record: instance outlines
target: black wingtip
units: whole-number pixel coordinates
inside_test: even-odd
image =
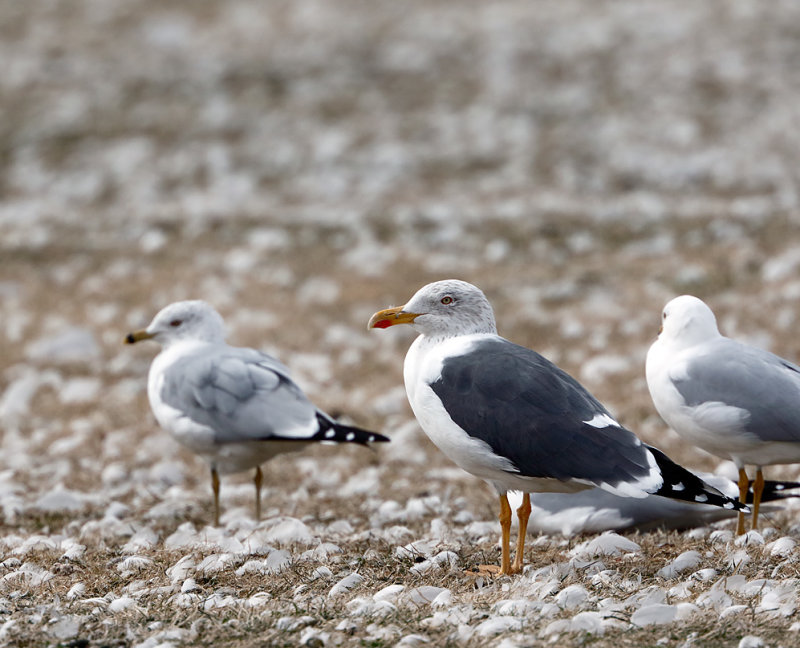
[[[647,446],[655,458],[663,478],[663,484],[654,494],[668,498],[697,503],[714,505],[721,508],[749,513],[749,507],[735,499],[727,496],[672,460],[656,448]]]
[[[318,413],[317,417],[321,428],[311,440],[316,441],[323,441],[353,443],[364,445],[368,445],[372,443],[390,442],[389,438],[379,433],[352,426],[344,425]]]
[[[796,489],[800,489],[800,482],[778,481],[765,481],[763,493],[761,499],[762,502],[775,501],[783,499],[794,498],[800,497],[800,493],[787,492]],[[752,486],[753,482],[751,480],[749,489],[746,497],[748,503],[753,503],[753,495]]]

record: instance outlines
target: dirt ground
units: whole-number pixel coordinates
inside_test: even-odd
[[[377,309],[403,303],[424,283],[454,276],[480,285],[495,307],[500,334],[546,355],[580,380],[630,429],[689,468],[715,470],[720,461],[684,444],[658,417],[647,394],[643,364],[667,300],[687,291],[708,301],[725,333],[797,361],[800,248],[800,6],[795,2],[536,1],[175,1],[33,0],[0,4],[0,442],[0,644],[23,646],[411,646],[432,645],[797,646],[796,598],[799,525],[790,513],[772,514],[761,543],[735,544],[727,522],[693,531],[628,534],[640,548],[582,562],[573,551],[587,537],[531,536],[530,571],[520,578],[477,582],[462,570],[498,558],[495,497],[484,484],[457,469],[429,443],[414,421],[402,387],[402,362],[412,331],[366,331],[366,320]],[[231,344],[259,347],[283,360],[317,406],[394,439],[376,450],[324,447],[278,458],[265,466],[264,521],[253,522],[250,475],[223,479],[223,530],[211,530],[207,467],[158,428],[146,402],[146,376],[156,345],[123,346],[122,339],[172,300],[206,298],[225,316]],[[637,623],[636,611],[650,605],[674,605],[678,616],[672,623]],[[699,553],[697,568],[669,577],[658,571],[687,550]],[[767,478],[800,478],[798,466],[775,466]]]

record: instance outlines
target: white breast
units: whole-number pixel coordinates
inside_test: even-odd
[[[689,349],[675,353],[659,340],[650,347],[646,362],[646,380],[656,410],[669,426],[690,443],[714,455],[733,460],[742,453],[752,449],[757,439],[743,430],[748,416],[746,411],[719,401],[710,401],[694,406],[689,406],[676,387],[674,380],[686,377],[688,364],[693,350]]]
[[[176,343],[162,351],[153,361],[148,376],[148,397],[153,412],[160,426],[170,433],[175,439],[195,452],[202,454],[215,453],[214,431],[210,428],[200,424],[187,417],[185,413],[165,403],[162,397],[165,379],[165,372],[173,363],[190,354],[204,343],[191,341]]]

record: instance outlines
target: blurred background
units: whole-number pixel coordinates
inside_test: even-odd
[[[724,333],[799,360],[797,323],[800,282],[800,7],[795,1],[494,1],[423,0],[159,1],[34,0],[0,3],[0,485],[0,505],[8,522],[46,506],[53,488],[73,491],[79,509],[103,483],[105,494],[138,511],[173,493],[202,518],[209,499],[205,467],[156,428],[145,398],[146,372],[157,347],[123,347],[122,338],[174,299],[204,298],[226,317],[232,344],[260,347],[280,357],[319,406],[396,438],[377,454],[321,449],[272,463],[266,481],[275,494],[285,485],[344,499],[382,489],[397,499],[463,480],[491,518],[492,495],[441,457],[418,430],[406,403],[400,368],[412,331],[366,332],[366,320],[376,309],[404,303],[424,283],[454,276],[480,285],[496,308],[500,334],[544,353],[583,382],[630,428],[690,467],[712,469],[718,461],[682,444],[655,414],[644,383],[644,358],[667,300],[688,291],[709,301]],[[223,488],[223,495],[249,507],[251,488],[242,475],[240,491]],[[796,475],[796,467],[777,467],[767,476]],[[417,477],[421,464],[433,472],[425,485]],[[293,507],[316,506],[298,497]]]

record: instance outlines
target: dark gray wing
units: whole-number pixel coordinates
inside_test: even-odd
[[[160,397],[169,406],[182,412],[189,418],[214,430],[216,443],[225,443],[282,438],[291,439],[305,439],[313,436],[319,429],[316,410],[301,390],[289,377],[284,366],[269,356],[252,349],[229,347],[207,347],[179,359],[166,369]]]
[[[496,454],[510,459],[522,475],[566,480],[577,479],[614,485],[647,476],[651,470],[647,450],[633,433],[617,425],[596,427],[587,423],[597,416],[610,416],[605,408],[573,378],[536,352],[498,338],[477,343],[467,354],[445,358],[440,377],[430,386],[440,399],[451,418],[471,436],[485,441]]]
[[[800,367],[771,353],[726,338],[722,338],[708,344],[704,352],[688,362],[684,370],[671,379],[688,406],[695,407],[710,403],[718,403],[743,410],[743,429],[764,441],[800,442]]]

